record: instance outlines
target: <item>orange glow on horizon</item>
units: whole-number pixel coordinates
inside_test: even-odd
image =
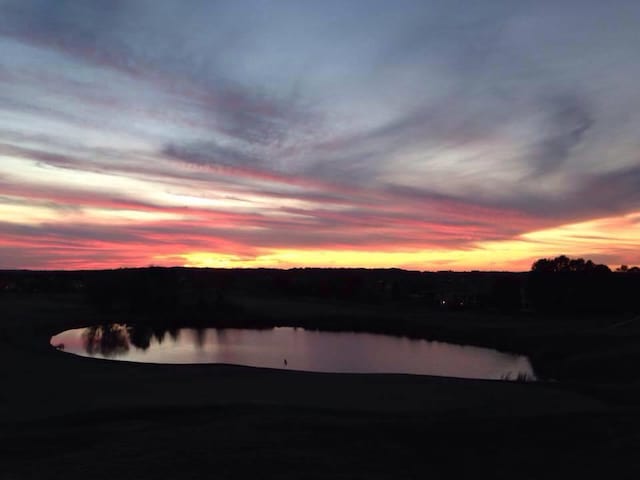
[[[527,233],[509,240],[477,242],[468,249],[436,249],[409,251],[379,251],[347,249],[334,250],[328,249],[264,249],[254,257],[241,256],[227,253],[193,252],[172,256],[173,259],[182,258],[185,267],[248,268],[339,267],[370,268],[385,268],[394,267],[419,270],[510,270],[519,271],[528,270],[535,259],[566,254],[573,257],[587,257],[599,263],[609,264],[612,268],[622,264],[637,264],[640,241],[640,212],[630,214],[587,221]],[[160,256],[158,260],[171,258]]]
[[[400,268],[416,270],[528,270],[535,259],[563,254],[613,266],[640,264],[640,211],[546,228],[550,220],[507,209],[482,207],[446,198],[409,198],[360,190],[327,206],[321,190],[316,197],[285,189],[279,196],[262,187],[246,191],[194,189],[187,183],[163,183],[153,178],[131,178],[101,171],[70,174],[66,169],[47,166],[35,161],[0,155],[0,183],[4,181],[0,207],[0,223],[3,229],[0,245],[0,268],[65,269],[97,269],[153,265],[231,268],[284,268],[307,267]]]

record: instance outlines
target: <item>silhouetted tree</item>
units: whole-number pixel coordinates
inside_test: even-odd
[[[561,255],[552,259],[542,258],[533,263],[531,270],[534,272],[544,272],[548,273],[553,272],[611,272],[608,266],[601,264],[596,264],[590,260],[585,260],[581,258],[575,259],[571,259],[565,255]]]
[[[609,275],[611,271],[608,266],[594,263],[593,261],[580,258],[572,259],[564,255],[551,259],[540,259],[533,263],[528,285],[528,292],[535,308],[539,310],[571,312],[584,312],[609,311],[620,308],[620,296]]]

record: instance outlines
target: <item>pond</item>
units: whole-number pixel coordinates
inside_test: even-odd
[[[51,345],[67,352],[83,356],[135,362],[174,364],[217,363],[319,372],[364,373],[402,373],[484,379],[520,379],[535,380],[535,374],[528,357],[496,351],[492,349],[369,333],[315,331],[289,327],[278,327],[266,329],[202,329],[184,328],[168,330],[138,325],[111,324],[65,331],[51,338]]]

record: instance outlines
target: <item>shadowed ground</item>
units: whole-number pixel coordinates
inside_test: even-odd
[[[218,365],[157,365],[114,362],[75,357],[48,346],[49,335],[71,327],[92,323],[90,313],[72,297],[49,300],[32,296],[3,300],[0,360],[3,387],[0,394],[2,478],[226,478],[243,477],[278,478],[401,478],[458,476],[489,472],[495,477],[541,478],[618,472],[630,477],[640,471],[635,453],[640,445],[640,418],[635,406],[620,406],[594,387],[464,380],[404,375],[374,375],[318,374]]]

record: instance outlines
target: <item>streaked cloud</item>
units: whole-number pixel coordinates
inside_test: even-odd
[[[631,245],[636,241],[634,214],[640,210],[640,98],[634,81],[640,73],[640,5],[630,0],[606,6],[597,1],[531,2],[356,1],[302,2],[224,1],[54,2],[43,0],[3,0],[0,9],[0,267],[44,268],[168,264],[403,266],[419,268],[525,268],[537,255],[578,254],[609,263],[640,263]]]

